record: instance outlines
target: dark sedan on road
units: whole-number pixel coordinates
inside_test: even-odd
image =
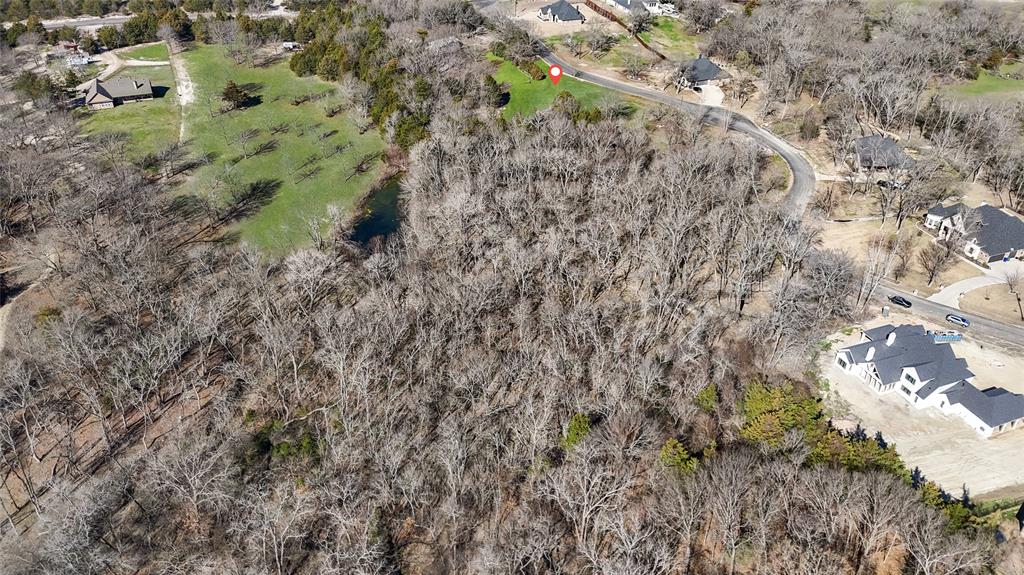
[[[912,303],[907,299],[901,296],[897,295],[893,295],[888,298],[890,302],[894,304],[908,309],[912,307]]]

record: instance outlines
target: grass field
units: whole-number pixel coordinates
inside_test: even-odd
[[[987,98],[991,97],[1006,98],[1024,98],[1024,78],[1014,78],[1009,75],[1024,75],[1024,63],[1003,64],[999,69],[999,75],[993,74],[986,70],[981,71],[978,78],[969,82],[956,85],[950,89],[952,93],[960,97],[973,98]]]
[[[86,112],[81,123],[83,133],[88,134],[123,132],[128,134],[132,144],[130,154],[132,159],[139,159],[150,153],[163,149],[177,141],[180,117],[176,97],[174,78],[170,66],[147,66],[126,69],[114,77],[147,78],[151,80],[156,97],[152,100],[125,104],[110,109]]]
[[[167,61],[169,57],[167,45],[163,43],[159,43],[137,48],[118,53],[119,57],[125,60],[162,61]]]
[[[382,161],[376,159],[365,173],[353,175],[356,164],[365,156],[381,152],[385,145],[375,129],[361,135],[344,113],[328,119],[324,110],[337,101],[330,97],[296,106],[291,103],[296,97],[332,92],[332,86],[316,79],[295,77],[284,60],[265,69],[237,65],[227,58],[223,47],[198,45],[183,54],[195,89],[196,101],[186,109],[186,120],[194,151],[213,154],[214,161],[197,172],[185,186],[185,193],[226,195],[231,187],[262,181],[280,185],[268,204],[238,225],[241,238],[271,253],[279,254],[307,242],[307,220],[323,217],[329,205],[336,205],[351,214],[358,199],[368,191],[378,178]],[[230,79],[260,99],[259,103],[243,109],[222,113],[221,90]],[[325,159],[304,164],[315,155],[327,156],[338,145],[349,144],[348,148]],[[239,141],[239,135],[247,131],[255,136],[244,147]],[[263,143],[273,148],[255,156],[252,152]],[[274,135],[273,128],[283,126],[284,130]]]
[[[511,117],[518,114],[528,115],[550,107],[559,92],[570,92],[582,105],[593,106],[601,104],[609,98],[619,98],[611,92],[601,87],[566,76],[562,78],[556,88],[548,78],[533,80],[511,62],[505,61],[491,57],[492,61],[500,62],[494,77],[498,83],[507,85],[510,96],[510,100],[503,110],[504,117]],[[547,64],[538,59],[538,64],[542,70],[547,70]]]
[[[650,31],[641,33],[640,37],[646,42],[672,60],[683,60],[695,58],[699,55],[698,41],[700,37],[688,33],[685,27],[679,20],[666,17],[658,17]]]

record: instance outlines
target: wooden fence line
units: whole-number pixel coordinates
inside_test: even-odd
[[[608,9],[598,5],[592,0],[585,0],[585,5],[600,15],[620,25],[629,33],[629,26],[615,13]],[[636,34],[630,33],[630,35],[635,39],[646,49],[662,60],[666,60],[667,57],[655,49]]]

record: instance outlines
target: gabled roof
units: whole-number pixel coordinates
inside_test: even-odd
[[[944,219],[951,217],[964,209],[964,205],[958,202],[949,206],[943,206],[941,203],[937,204],[928,210],[927,214]]]
[[[713,80],[722,77],[729,77],[722,69],[703,54],[700,54],[696,59],[685,62],[681,65],[680,70],[681,75],[691,83],[698,83]]]
[[[542,13],[551,15],[561,21],[579,21],[584,19],[582,13],[574,6],[565,0],[558,0],[551,4],[544,6],[540,9]]]
[[[980,248],[990,255],[998,255],[1024,248],[1024,221],[990,205],[982,205],[974,209],[980,220],[980,226],[976,232],[970,236]]]
[[[966,361],[957,357],[948,343],[935,343],[933,337],[921,325],[884,325],[863,332],[868,341],[845,348],[855,363],[873,363],[881,381],[886,384],[894,383],[902,378],[904,368],[913,366],[921,381],[929,382],[917,391],[920,397],[925,398],[944,386],[975,377],[967,367]],[[894,333],[895,337],[891,345],[886,343],[890,333]],[[874,347],[874,353],[871,360],[866,359],[869,351]]]
[[[983,391],[968,383],[962,382],[946,392],[946,396],[950,403],[962,405],[986,424],[992,428],[1024,417],[1024,396],[1010,392],[1002,388],[989,388]]]
[[[86,103],[108,102],[118,98],[146,96],[153,96],[153,91],[150,79],[119,78],[109,80],[93,80],[88,86],[85,99]]]
[[[99,79],[94,79],[88,86],[85,98],[85,103],[111,102],[113,98],[104,85]]]
[[[905,154],[896,141],[888,137],[876,134],[860,138],[854,141],[854,148],[861,165],[876,169],[899,168],[908,168],[915,164],[914,160]]]

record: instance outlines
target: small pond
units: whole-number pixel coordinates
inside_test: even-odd
[[[352,236],[353,241],[365,245],[372,239],[376,237],[387,237],[398,229],[400,222],[399,196],[400,186],[400,176],[395,176],[370,193],[362,206],[365,216],[355,225]]]

